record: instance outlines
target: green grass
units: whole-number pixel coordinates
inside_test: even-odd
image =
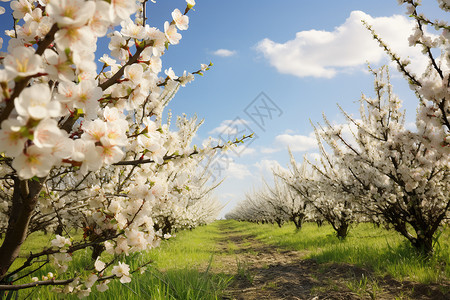
[[[167,269],[170,268],[176,268],[195,267],[208,261],[213,254],[214,256],[216,249],[216,242],[221,236],[218,228],[218,224],[216,223],[207,226],[203,226],[190,231],[185,231],[178,233],[176,237],[172,238],[165,242],[159,247],[154,249],[148,253],[148,257],[154,261],[157,268]]]
[[[331,226],[326,225],[319,227],[312,223],[306,223],[299,232],[292,223],[281,227],[269,224],[259,225],[245,222],[227,221],[218,221],[210,225],[201,227],[194,230],[181,232],[175,237],[163,242],[161,246],[141,255],[133,254],[119,259],[128,263],[132,269],[149,261],[152,262],[144,274],[133,274],[133,281],[128,284],[122,284],[118,281],[111,282],[107,291],[103,293],[97,292],[94,287],[89,299],[220,299],[234,276],[227,274],[213,274],[209,268],[222,269],[216,263],[214,258],[220,255],[233,255],[238,248],[236,244],[222,240],[227,236],[250,235],[261,242],[273,245],[282,249],[291,249],[303,252],[306,258],[312,258],[320,263],[339,262],[357,265],[374,271],[373,276],[389,275],[399,280],[411,280],[423,283],[437,283],[450,280],[450,228],[444,231],[436,245],[434,258],[428,260],[420,259],[404,238],[395,232],[377,228],[370,224],[360,224],[354,227],[344,242],[337,239]],[[19,299],[62,299],[79,299],[75,296],[60,295],[52,292],[50,287],[42,287],[32,290],[23,290],[19,292]],[[36,233],[28,239],[21,249],[21,256],[40,250],[40,244],[48,245],[53,236]],[[367,296],[377,292],[376,280],[371,277],[366,280],[356,280],[348,283],[348,287],[356,293]],[[67,273],[71,274],[87,272],[83,269],[91,264],[90,250],[77,252],[73,257],[73,261]],[[250,273],[245,261],[238,261],[236,278],[252,281],[254,275]],[[227,246],[227,251],[217,253],[217,242],[221,239]],[[33,275],[40,277],[53,269],[45,266]],[[225,235],[220,231],[224,229],[230,232]],[[30,282],[29,277],[21,281]]]
[[[351,291],[355,293],[362,298],[366,296],[370,296],[370,299],[377,299],[377,293],[378,293],[383,290],[379,288],[378,283],[376,279],[371,279],[367,277],[363,274],[361,279],[357,280],[356,279],[351,281],[347,282],[347,286]]]
[[[132,282],[128,284],[123,284],[116,280],[111,282],[107,291],[103,293],[98,292],[93,287],[93,291],[87,299],[178,299],[221,299],[221,296],[233,277],[232,275],[211,273],[210,268],[214,263],[214,255],[216,242],[220,235],[217,226],[213,225],[201,227],[194,230],[181,232],[175,237],[163,242],[160,247],[151,250],[141,255],[132,254],[122,259],[128,263],[132,269],[147,262],[152,261],[144,274],[133,274]],[[79,299],[75,296],[62,295],[51,292],[52,287],[42,287],[32,290],[23,290],[19,292],[20,299],[61,299]],[[75,271],[82,272],[84,267],[90,264],[90,250],[78,252],[73,258],[73,263],[66,274],[74,274]],[[42,234],[37,234],[31,239],[26,241],[22,249],[23,254],[39,249],[38,244],[45,243],[53,238]],[[51,269],[46,266],[32,275],[39,277],[48,273]],[[29,282],[31,278],[27,277],[22,282]]]
[[[249,267],[249,265],[247,261],[241,261],[237,258],[236,257],[237,273],[237,280],[245,280],[249,282],[251,284],[253,283],[255,275],[252,273]]]
[[[450,279],[450,228],[446,228],[435,246],[435,253],[432,259],[426,260],[417,255],[406,239],[394,231],[390,231],[365,223],[356,225],[351,230],[346,240],[342,241],[337,239],[331,226],[325,225],[319,227],[314,223],[306,223],[300,231],[296,231],[294,224],[288,224],[280,228],[276,225],[268,224],[254,224],[245,222],[227,221],[221,221],[226,222],[226,226],[240,230],[245,234],[250,234],[262,242],[284,248],[306,252],[308,258],[316,259],[319,263],[330,262],[344,262],[372,269],[376,275],[384,275],[388,274],[399,280],[412,280],[424,283],[435,283]]]

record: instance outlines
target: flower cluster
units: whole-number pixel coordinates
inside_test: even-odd
[[[2,118],[0,151],[13,159],[12,165],[22,179],[47,176],[52,167],[66,163],[79,164],[83,173],[99,170],[103,166],[115,163],[122,159],[129,144],[127,137],[131,132],[129,124],[136,117],[148,127],[147,114],[162,112],[162,103],[157,103],[161,92],[161,79],[157,77],[161,69],[161,56],[164,52],[166,43],[177,44],[181,36],[176,29],[185,30],[188,26],[188,17],[176,9],[172,14],[174,18],[173,25],[166,21],[164,33],[155,28],[133,22],[129,17],[138,7],[133,1],[116,1],[110,4],[104,1],[51,1],[46,5],[35,5],[30,1],[11,1],[11,7],[16,18],[23,18],[24,23],[15,27],[19,33],[26,31],[26,36],[20,34],[9,40],[8,53],[4,59],[0,77],[3,91],[1,100],[6,106]],[[105,53],[101,60],[110,71],[96,72],[95,54],[97,39],[106,35],[108,27],[118,24],[123,28],[108,34],[111,39],[109,46],[112,56],[118,59],[119,63]],[[165,149],[158,147],[158,139],[143,141],[145,135],[138,135],[141,146],[160,149],[157,159],[159,164]],[[148,109],[133,116],[132,111],[142,107],[147,101]],[[53,39],[53,44],[43,47],[46,38]],[[194,78],[189,74],[183,83]],[[179,77],[169,76],[171,82]],[[135,55],[130,54],[135,46]]]
[[[438,151],[448,155],[450,154],[450,63],[449,55],[450,49],[450,27],[447,20],[431,20],[419,11],[421,3],[419,0],[398,0],[399,4],[405,4],[407,11],[407,15],[412,17],[416,24],[416,28],[408,40],[411,47],[420,47],[425,56],[428,60],[428,66],[423,74],[416,74],[409,69],[410,60],[399,57],[392,48],[390,49],[368,24],[367,27],[372,33],[374,37],[387,52],[391,58],[397,65],[399,70],[409,82],[411,88],[418,96],[420,100],[416,122],[417,128],[423,142],[426,143]],[[446,12],[450,11],[450,7],[448,1],[444,0],[437,0],[440,8]],[[434,35],[429,32],[436,32],[440,34]]]
[[[17,256],[18,250],[29,232],[42,230],[57,235],[51,242],[51,247],[30,255],[26,264],[33,265],[42,256],[49,257],[56,272],[36,284],[64,285],[58,291],[87,296],[94,286],[100,291],[107,290],[110,279],[117,278],[123,283],[130,282],[133,271],[125,262],[113,263],[120,257],[154,247],[177,230],[194,227],[212,221],[220,209],[220,205],[210,197],[211,188],[206,187],[209,178],[199,176],[198,161],[211,154],[214,149],[197,149],[190,145],[200,123],[183,115],[177,119],[177,132],[170,127],[171,115],[164,124],[163,111],[180,87],[194,80],[194,74],[201,74],[211,66],[202,64],[199,70],[176,75],[172,67],[162,71],[162,57],[170,45],[178,44],[182,37],[180,31],[188,29],[189,21],[187,14],[195,5],[195,1],[188,0],[184,12],[176,8],[162,30],[148,25],[145,13],[153,5],[145,1],[113,0],[52,0],[48,1],[16,0],[9,2],[15,21],[13,30],[8,31],[7,52],[0,57],[0,195],[0,232],[7,237],[0,249],[0,285],[16,271],[8,271]],[[90,248],[96,267],[85,272],[78,272],[71,279],[67,271],[74,251]],[[102,54],[97,48],[100,39],[109,41],[107,48],[110,52]],[[115,257],[106,264],[101,261],[103,250]],[[8,226],[18,216],[24,222],[18,226]]]

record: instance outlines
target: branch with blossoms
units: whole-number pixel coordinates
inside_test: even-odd
[[[428,61],[428,66],[419,77],[407,68],[410,63],[410,59],[401,59],[376,33],[368,23],[364,23],[374,38],[397,65],[399,70],[407,79],[410,84],[411,89],[415,92],[419,100],[419,112],[417,115],[416,124],[423,141],[439,151],[446,153],[450,153],[450,120],[449,89],[450,85],[448,68],[444,68],[449,55],[448,50],[448,33],[450,29],[447,21],[441,20],[431,21],[421,13],[419,13],[420,1],[412,0],[400,0],[399,3],[406,6],[408,16],[414,19],[416,26],[415,30],[408,40],[411,47],[420,46],[424,54]],[[440,8],[445,11],[450,11],[448,4],[442,0],[438,0]],[[440,35],[434,36],[426,32],[426,26],[433,27]],[[440,52],[440,57],[435,54]]]
[[[57,285],[66,285],[71,283],[76,279],[74,278],[70,278],[72,279],[62,280],[53,280],[37,281],[24,284],[16,285],[1,285],[0,283],[0,290],[4,291],[13,290],[18,290],[36,287],[40,286]]]
[[[105,239],[99,239],[93,242],[80,244],[71,246],[67,250],[69,253],[89,247],[93,246],[97,244],[97,245],[105,241]],[[48,255],[56,253],[55,250],[53,251],[46,251],[29,257],[29,260],[38,257],[42,255]],[[248,137],[243,137],[240,141],[239,139],[233,142],[228,143],[227,146],[231,146],[235,144],[240,143],[245,139],[249,137],[247,136]],[[134,219],[137,215],[142,207],[142,204],[138,211],[134,216],[132,220],[129,223],[130,226],[131,222],[132,224]],[[218,145],[218,146],[211,148],[214,149],[221,149],[226,145]],[[104,195],[108,198],[112,196],[127,196],[125,195]],[[191,157],[194,153],[190,153],[187,157]],[[52,203],[56,203],[56,201],[52,199]],[[83,177],[83,180],[86,180],[86,177]],[[79,187],[79,184],[75,185]],[[111,239],[115,237],[114,235]]]
[[[91,282],[87,284],[91,287],[95,281],[102,282],[107,282],[102,284],[103,286],[99,289],[107,289],[107,283],[112,279],[118,278],[124,281],[128,281],[129,276],[137,272],[144,272],[146,267],[153,261],[150,261],[135,269],[131,271],[127,270],[127,265],[122,263],[118,263],[121,269],[113,268],[112,272],[116,274],[105,276],[103,274],[108,265],[104,265],[101,261],[97,261],[95,268],[97,273],[92,273],[90,277]],[[34,277],[34,281],[27,283],[23,284],[9,285],[0,285],[0,291],[16,291],[31,288],[42,286],[66,286],[79,281],[79,277],[73,277],[68,279],[62,280],[57,280],[53,278],[46,280],[40,280],[36,277]]]
[[[110,195],[120,196],[127,197],[126,193],[121,195],[117,194],[117,193],[121,192],[122,188],[125,184],[129,184],[127,180],[131,179],[133,175],[136,170],[136,167],[144,164],[155,163],[155,161],[150,159],[141,159],[137,160],[120,162],[114,165],[121,165],[125,166],[128,165],[133,166],[128,172],[127,176],[119,180],[115,189],[115,193]],[[79,193],[86,188],[66,191],[59,198],[65,197],[69,197],[71,200],[71,202],[67,203],[61,208],[66,210],[66,206],[73,206],[72,202],[77,203],[81,200],[81,201],[85,201],[88,197],[84,197],[80,200]],[[182,155],[165,155],[163,158],[163,165],[176,159],[178,160],[191,158],[199,154],[199,152],[203,152],[205,150],[198,150],[196,149]],[[241,138],[243,139],[238,139],[225,145],[217,145],[213,147],[208,147],[209,151],[217,150],[218,149],[223,149],[226,145],[226,147],[230,147],[236,144],[241,143],[251,136],[245,136]],[[70,186],[79,187],[82,181],[86,180],[86,175],[81,182],[75,184],[68,185]],[[106,193],[104,194],[107,199],[112,198]],[[51,190],[58,191],[64,191],[60,189],[54,188]],[[56,203],[59,201],[53,200],[49,203]],[[73,192],[76,192],[78,195],[74,195]],[[33,218],[36,219],[40,218]]]
[[[63,291],[86,296],[96,281],[94,275],[84,274],[70,283],[63,278],[71,259],[69,254],[91,247],[93,259],[98,259],[104,250],[116,257],[156,247],[173,232],[186,226],[190,228],[209,221],[219,205],[208,196],[211,190],[196,164],[209,153],[241,142],[248,137],[215,147],[209,146],[201,150],[190,146],[198,126],[195,119],[181,118],[178,132],[170,129],[170,121],[164,124],[162,118],[164,109],[180,88],[208,69],[212,64],[202,65],[198,71],[177,76],[172,68],[168,68],[161,78],[163,55],[170,45],[177,45],[182,37],[179,31],[188,29],[189,19],[187,15],[196,2],[188,0],[184,13],[177,9],[172,12],[170,21],[165,21],[163,30],[148,25],[146,1],[55,0],[46,3],[29,0],[11,1],[15,24],[14,31],[9,31],[8,52],[1,61],[0,80],[0,133],[1,173],[0,230],[5,237],[0,248],[0,281],[6,284],[12,275],[25,276],[38,270],[35,265],[39,257],[48,257],[59,275],[51,282],[64,283],[68,289]],[[38,230],[44,230],[57,236],[52,240],[53,247],[28,256],[26,263],[16,270],[10,270],[29,234]],[[99,54],[95,46],[101,37],[109,38],[108,51],[101,58],[102,68],[98,73],[95,58]],[[121,264],[112,266],[114,274],[123,281],[129,281],[127,266]],[[102,282],[102,291],[108,287]],[[76,230],[82,230],[82,238]]]
[[[7,119],[13,110],[15,106],[14,100],[18,97],[23,90],[27,87],[29,82],[32,78],[36,76],[40,76],[40,73],[34,74],[31,72],[18,72],[19,77],[14,87],[14,91],[11,95],[8,90],[4,89],[4,94],[7,97],[2,100],[6,103],[6,107],[1,110],[0,119],[0,123]],[[18,54],[19,58],[22,54],[27,62],[30,56],[34,55],[28,63],[33,66],[39,63],[39,57],[43,54],[44,50],[48,48],[53,41],[58,28],[55,23],[44,38],[38,44],[38,46],[35,52],[31,49],[23,48],[20,49],[21,53]],[[2,63],[6,64],[6,68],[8,68],[8,63],[12,68],[11,72],[15,72],[14,67],[18,67],[17,64],[19,63],[17,57],[15,62],[11,56],[7,56]],[[25,75],[27,77],[20,78]]]
[[[225,145],[217,145],[210,148],[207,150],[215,150],[222,149],[237,145],[243,143],[247,139],[252,138],[254,134],[248,134],[250,135],[245,135],[241,138],[237,138],[236,140],[232,141],[231,141]],[[155,161],[151,159],[139,159],[137,160],[126,161],[122,161],[112,164],[115,165],[119,166],[128,165],[135,166],[143,164],[151,163],[155,163]],[[162,158],[164,162],[171,161],[175,159],[182,158],[190,157],[198,154],[201,153],[201,150],[193,150],[193,151],[187,154],[166,155]]]

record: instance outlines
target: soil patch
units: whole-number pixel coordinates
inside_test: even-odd
[[[370,270],[344,263],[328,263],[320,264],[311,259],[306,259],[307,252],[283,250],[260,242],[255,237],[227,227],[223,224],[222,232],[224,237],[218,242],[218,254],[214,259],[217,266],[212,271],[236,275],[224,299],[248,300],[253,299],[287,299],[300,300],[307,299],[311,300],[332,299],[374,299],[387,300],[397,299],[450,300],[450,284],[431,284],[427,285],[408,281],[398,281],[388,276],[384,277],[378,277]]]

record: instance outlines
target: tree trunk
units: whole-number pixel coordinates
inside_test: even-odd
[[[92,252],[91,257],[94,262],[102,253],[106,248],[105,247],[103,243],[101,244],[96,244],[92,246]]]
[[[31,217],[35,209],[40,192],[45,181],[45,177],[38,180],[21,180],[17,178],[14,178],[14,189],[12,199],[12,204],[8,226],[5,236],[5,238],[0,248],[0,281],[3,281],[11,265],[19,254],[20,248],[26,238]]]
[[[398,223],[394,225],[394,229],[409,240],[411,244],[416,250],[420,254],[426,257],[431,257],[433,253],[433,236],[434,232],[431,233],[429,230],[427,234],[420,234],[420,230],[416,229],[416,233],[417,237],[414,237],[408,230],[405,223]],[[416,228],[421,228],[417,226]]]
[[[279,228],[283,227],[282,226],[282,220],[278,219],[277,218],[276,223],[277,223]]]
[[[433,237],[432,235],[430,236],[419,236],[416,238],[411,240],[411,243],[414,247],[418,253],[428,258],[432,256],[433,254]]]
[[[346,237],[348,233],[349,229],[349,225],[347,223],[343,223],[338,227],[336,229],[336,233],[337,237],[341,240],[344,240]]]
[[[300,222],[295,218],[293,218],[293,222],[296,228],[296,230],[300,230],[302,226],[301,222]]]
[[[295,225],[296,229],[296,230],[300,230],[302,226],[304,217],[304,215],[302,214],[298,215],[296,215],[292,217],[292,220]]]

